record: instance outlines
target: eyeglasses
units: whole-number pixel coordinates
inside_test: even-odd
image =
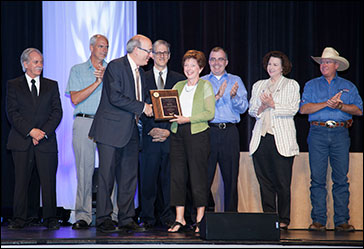
[[[169,52],[167,51],[163,51],[165,52],[153,52],[154,54],[160,57],[163,56],[168,56],[169,54]]]
[[[321,60],[320,64],[330,64],[335,63],[335,61],[329,60]]]
[[[221,62],[221,63],[225,61],[226,59],[221,57],[219,58],[215,58],[213,57],[208,60],[211,62],[217,62],[215,61]]]
[[[139,48],[141,50],[142,50],[148,53],[148,54],[153,52],[151,51],[153,50],[148,50],[140,47],[136,47]]]

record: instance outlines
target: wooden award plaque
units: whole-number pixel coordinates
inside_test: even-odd
[[[161,90],[150,90],[150,94],[152,102],[154,115],[156,121],[160,121],[173,119],[175,114],[176,115],[182,115],[181,110],[180,104],[178,96],[178,91],[176,90],[168,89],[165,89]]]

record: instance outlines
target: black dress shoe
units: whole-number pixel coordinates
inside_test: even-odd
[[[89,226],[86,221],[82,220],[79,220],[72,225],[72,229],[78,230],[81,229],[88,229],[89,227]]]
[[[24,228],[26,223],[24,223],[26,222],[19,219],[14,219],[16,220],[11,220],[8,226],[8,229],[13,230],[19,230]]]
[[[26,222],[26,225],[30,227],[37,227],[42,225],[41,222],[42,221],[38,218],[28,218]]]
[[[60,227],[60,225],[57,219],[53,218],[49,219],[47,222],[47,226],[48,230],[58,230]]]
[[[105,233],[109,233],[116,232],[117,230],[112,220],[111,219],[108,219],[104,220],[101,224],[97,226],[97,231],[99,231]]]
[[[138,225],[138,224],[134,222],[136,221],[131,221],[131,222],[123,226],[118,227],[122,230],[130,232],[145,232],[147,229],[142,225]]]
[[[146,229],[150,229],[154,227],[154,225],[146,221],[144,222],[142,222],[139,227],[144,227]]]

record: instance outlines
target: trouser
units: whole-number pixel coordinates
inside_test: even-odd
[[[185,206],[186,195],[187,191],[187,182],[189,176],[192,193],[193,206],[198,207],[207,206],[208,200],[208,189],[207,176],[208,158],[210,150],[209,129],[196,134],[191,134],[191,124],[178,125],[177,134],[171,133],[171,149],[170,153],[171,169],[171,206]]]
[[[226,211],[237,212],[238,204],[238,195],[237,186],[239,170],[240,147],[239,140],[239,133],[237,128],[234,124],[234,126],[230,126],[225,129],[220,129],[217,127],[210,127],[210,138],[211,152],[209,157],[208,174],[209,189],[211,188],[215,174],[216,168],[218,162],[224,185],[224,210]]]
[[[327,193],[326,184],[326,180],[328,164],[329,159],[332,170],[332,176],[333,185],[332,190],[334,205],[334,219],[335,227],[343,223],[347,223],[350,217],[348,208],[349,202],[349,185],[347,176],[349,168],[349,157],[350,139],[348,129],[344,127],[329,128],[318,126],[311,126],[310,129],[308,139],[309,158],[311,174],[311,185],[310,189],[311,193],[311,202],[312,206],[311,217],[314,222],[318,222],[325,225],[327,221],[327,214],[326,199]]]
[[[75,117],[73,125],[73,147],[75,158],[76,163],[77,179],[77,187],[75,209],[75,216],[76,220],[85,220],[89,225],[92,221],[92,188],[93,182],[92,182],[95,166],[95,160],[96,144],[93,140],[89,138],[88,133],[92,124],[93,120],[92,118],[82,117]],[[112,218],[117,221],[117,213],[118,211],[116,203],[116,194],[114,194],[115,188],[114,186],[113,194],[113,209]]]
[[[12,154],[14,163],[15,183],[14,194],[13,217],[21,220],[25,222],[27,218],[28,194],[28,189],[33,169],[33,167],[36,167],[38,172],[41,186],[42,194],[43,218],[45,220],[52,218],[56,218],[56,212],[57,208],[56,199],[56,175],[58,163],[58,152],[41,152],[31,144],[29,151],[12,151]]]
[[[278,213],[279,221],[288,224],[290,223],[291,188],[292,168],[294,157],[285,157],[279,154],[276,148],[274,136],[266,133],[266,137],[261,137],[261,140],[257,150],[253,155],[253,164],[260,187],[262,208],[264,212]]]

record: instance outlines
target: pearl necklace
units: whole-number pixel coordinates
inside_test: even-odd
[[[185,87],[185,91],[188,92],[190,92],[194,90],[194,88],[198,85],[196,84],[192,86],[188,86],[186,83]]]

